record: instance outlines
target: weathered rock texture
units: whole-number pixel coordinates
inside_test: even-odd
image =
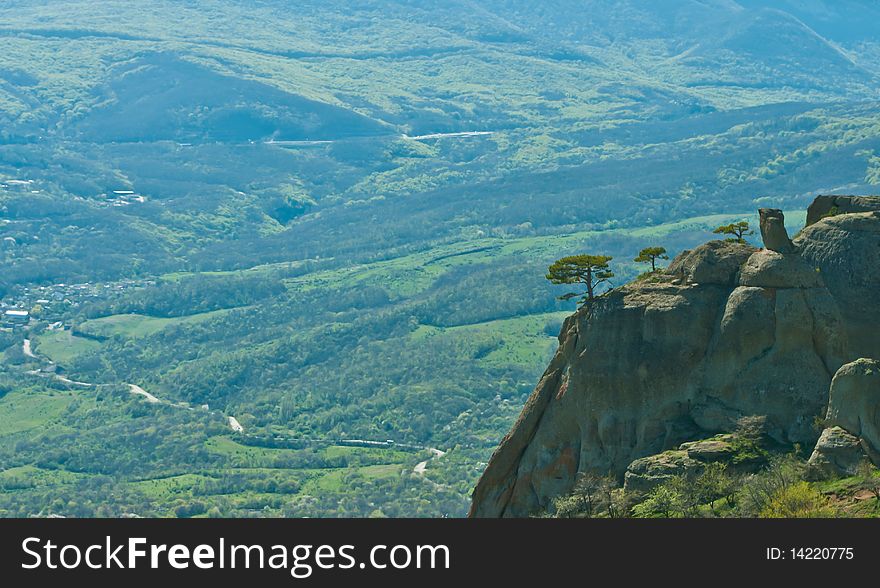
[[[810,479],[825,479],[840,476],[852,475],[856,473],[865,455],[860,439],[840,427],[834,426],[823,430],[808,462],[811,469],[810,474]]]
[[[759,208],[760,228],[762,239],[766,249],[782,253],[790,253],[794,251],[794,247],[789,237],[784,224],[784,216],[782,211],[778,209]]]
[[[624,475],[624,488],[627,493],[645,494],[675,476],[683,476],[687,477],[699,474],[707,464],[718,462],[728,464],[735,455],[735,449],[731,443],[732,435],[725,435],[714,438],[684,443],[677,449],[637,459],[630,463]]]
[[[520,517],[551,508],[552,500],[570,490],[579,471],[622,476],[632,461],[678,447],[681,443],[731,431],[738,417],[765,414],[770,435],[781,443],[815,444],[818,434],[812,426],[816,417],[825,414],[832,377],[846,362],[872,353],[880,345],[877,294],[880,290],[880,214],[864,213],[827,217],[806,229],[793,241],[798,253],[785,254],[730,242],[712,242],[678,256],[660,280],[636,282],[613,291],[565,320],[558,350],[514,426],[496,450],[474,492],[471,517]],[[681,459],[697,461],[685,453]]]
[[[692,458],[684,451],[669,451],[637,459],[630,464],[625,474],[624,490],[629,493],[646,494],[656,487],[676,476],[698,474],[704,468],[704,464]]]
[[[874,196],[852,196],[830,195],[823,195],[817,197],[809,207],[807,214],[806,227],[814,224],[825,217],[837,215],[880,210],[880,197]]]
[[[880,467],[880,361],[862,358],[840,368],[832,382],[825,421],[827,425],[815,447],[809,463],[824,476],[834,475],[853,474],[861,460],[866,457]]]
[[[880,337],[877,332],[880,321],[880,245],[880,211],[862,213],[842,214],[824,219],[804,229],[795,241],[801,255],[806,263],[819,269],[824,282],[832,296],[837,302],[843,316],[845,334],[858,354],[848,359],[856,359],[860,357],[880,358]],[[880,207],[880,197],[877,201]]]

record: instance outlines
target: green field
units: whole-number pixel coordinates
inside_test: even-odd
[[[366,480],[372,480],[390,478],[399,476],[403,470],[402,465],[392,464],[385,464],[342,470],[334,470],[313,479],[305,487],[305,492],[339,492],[345,489],[348,480],[353,476],[361,477]]]
[[[61,392],[22,391],[12,392],[0,398],[0,437],[29,431],[44,429],[61,415],[73,399],[73,393]]]
[[[0,491],[12,491],[22,488],[42,488],[49,489],[54,492],[62,492],[65,486],[71,487],[86,476],[72,472],[54,469],[44,469],[30,465],[15,467],[0,471]]]
[[[514,366],[528,367],[548,360],[557,347],[557,336],[562,320],[571,313],[565,312],[553,312],[453,327],[420,326],[411,336],[415,345],[427,339],[438,338],[456,342],[461,346],[463,354],[469,355],[484,365],[497,367]]]
[[[101,344],[96,341],[73,335],[69,329],[62,331],[48,331],[37,338],[36,352],[61,365],[70,364],[76,357],[101,349]]]
[[[154,317],[135,314],[127,314],[113,315],[85,321],[79,328],[81,332],[97,337],[105,338],[114,336],[131,337],[144,337],[152,335],[172,326],[183,326],[200,323],[221,316],[231,310],[224,310],[202,313],[176,318],[168,318]]]

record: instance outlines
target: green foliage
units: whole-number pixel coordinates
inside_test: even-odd
[[[36,339],[36,351],[42,355],[62,365],[71,365],[79,357],[97,351],[102,346],[99,342],[74,335],[70,329],[61,331],[47,331]]]
[[[763,518],[819,518],[834,517],[835,511],[830,507],[829,500],[804,481],[801,481],[778,489],[769,499],[759,515]]]
[[[717,234],[733,235],[733,240],[740,243],[744,243],[746,242],[744,237],[754,234],[754,230],[750,229],[749,221],[741,221],[717,227],[713,232]]]
[[[567,494],[556,499],[553,504],[553,516],[560,518],[619,518],[630,516],[631,503],[615,477],[610,475],[602,476],[587,472],[579,474],[572,490]]]
[[[77,330],[33,333],[35,349],[73,378],[107,385],[79,391],[65,407],[66,383],[25,373],[40,364],[23,356],[20,334],[0,334],[6,373],[10,429],[0,437],[0,465],[16,492],[0,493],[2,514],[173,515],[201,502],[208,516],[462,515],[481,466],[510,426],[552,352],[561,317],[575,305],[557,302],[540,269],[568,250],[600,250],[630,260],[647,239],[673,251],[695,246],[713,225],[741,220],[759,192],[792,204],[822,185],[868,186],[876,181],[876,158],[852,156],[880,138],[875,79],[845,60],[792,18],[711,7],[711,27],[678,27],[677,9],[630,5],[571,11],[565,20],[525,2],[486,3],[479,19],[462,4],[306,2],[296,14],[280,15],[273,3],[154,4],[115,0],[70,6],[29,0],[0,8],[5,33],[0,40],[0,240],[0,295],[15,302],[42,285],[91,283],[94,294],[43,308]],[[352,437],[457,449],[434,461],[424,477],[401,474],[427,455],[328,455],[327,442]],[[206,403],[214,413],[148,405],[129,395],[123,382],[139,382],[168,402]],[[228,428],[219,413],[237,415],[263,446],[227,443]],[[824,34],[851,56],[871,51],[871,42]],[[269,447],[266,438],[318,439],[318,446]],[[623,281],[636,276],[634,264],[619,263],[614,270]],[[616,489],[609,503],[615,515],[626,510]],[[112,194],[129,189],[144,199],[124,202]],[[787,43],[764,50],[780,29]],[[441,133],[479,130],[490,135],[445,136]],[[687,59],[677,59],[683,46],[699,48]],[[268,468],[247,469],[251,457]],[[843,32],[860,23],[844,18]]]
[[[614,257],[603,255],[594,255],[583,254],[572,256],[564,257],[556,261],[550,266],[545,278],[554,284],[583,284],[587,291],[581,301],[583,303],[592,301],[595,297],[595,291],[598,286],[609,281],[615,275],[609,268],[609,263]],[[566,300],[582,295],[577,293],[569,293],[559,297]]]
[[[880,473],[873,465],[869,459],[865,458],[859,465],[857,474],[858,486],[859,488],[868,492],[873,496],[876,501],[880,502]]]
[[[784,497],[787,490],[793,486],[803,481],[807,467],[792,454],[772,456],[767,466],[759,472],[748,476],[744,478],[739,492],[737,501],[741,512],[744,516],[759,516],[771,509],[776,509],[780,505],[770,506],[780,497]]]
[[[636,263],[650,263],[651,267],[651,272],[656,272],[656,260],[667,260],[670,258],[666,254],[666,248],[655,246],[642,249],[634,260]]]
[[[770,453],[765,449],[767,418],[762,415],[752,415],[738,418],[736,429],[729,440],[734,452],[732,460],[733,465],[764,465],[770,457]]]
[[[635,506],[633,510],[635,516],[643,518],[671,518],[682,511],[683,498],[679,490],[680,484],[673,484],[668,482],[658,486],[651,491],[647,498]]]
[[[573,489],[569,494],[556,500],[554,505],[557,517],[563,518],[584,517],[588,518],[609,515],[614,508],[614,493],[617,487],[617,482],[610,476],[601,476],[591,473],[582,473],[578,475]]]

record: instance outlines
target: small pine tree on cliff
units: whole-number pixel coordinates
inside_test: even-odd
[[[641,250],[638,255],[634,260],[635,262],[642,263],[651,263],[651,273],[656,272],[656,260],[668,260],[669,258],[666,254],[666,249],[662,247],[649,247]]]
[[[713,231],[716,234],[725,234],[734,236],[734,241],[741,243],[745,243],[745,237],[754,234],[754,231],[750,229],[749,221],[740,221],[738,222],[720,226]]]
[[[584,254],[561,258],[553,263],[549,268],[546,278],[553,284],[583,284],[587,290],[580,301],[583,303],[592,301],[595,297],[596,288],[600,285],[609,281],[615,275],[609,268],[609,263],[613,258],[609,256],[599,255],[588,255]],[[582,295],[574,292],[558,297],[562,300],[567,300]]]

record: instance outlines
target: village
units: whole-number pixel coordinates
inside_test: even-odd
[[[99,206],[121,207],[146,202],[146,197],[127,187],[125,188],[114,189],[91,196],[73,196],[77,200],[89,200]],[[31,194],[35,195],[43,193],[46,189],[35,179],[26,179],[10,178],[4,179],[0,178],[0,193],[5,192],[17,194]]]
[[[45,286],[28,285],[14,287],[4,298],[0,299],[0,328],[7,330],[25,329],[37,322],[48,323],[49,329],[63,329],[65,319],[71,312],[88,304],[115,298],[134,288],[138,288],[155,284],[153,280],[139,280],[125,279],[107,283],[88,283],[69,284],[61,283]]]

